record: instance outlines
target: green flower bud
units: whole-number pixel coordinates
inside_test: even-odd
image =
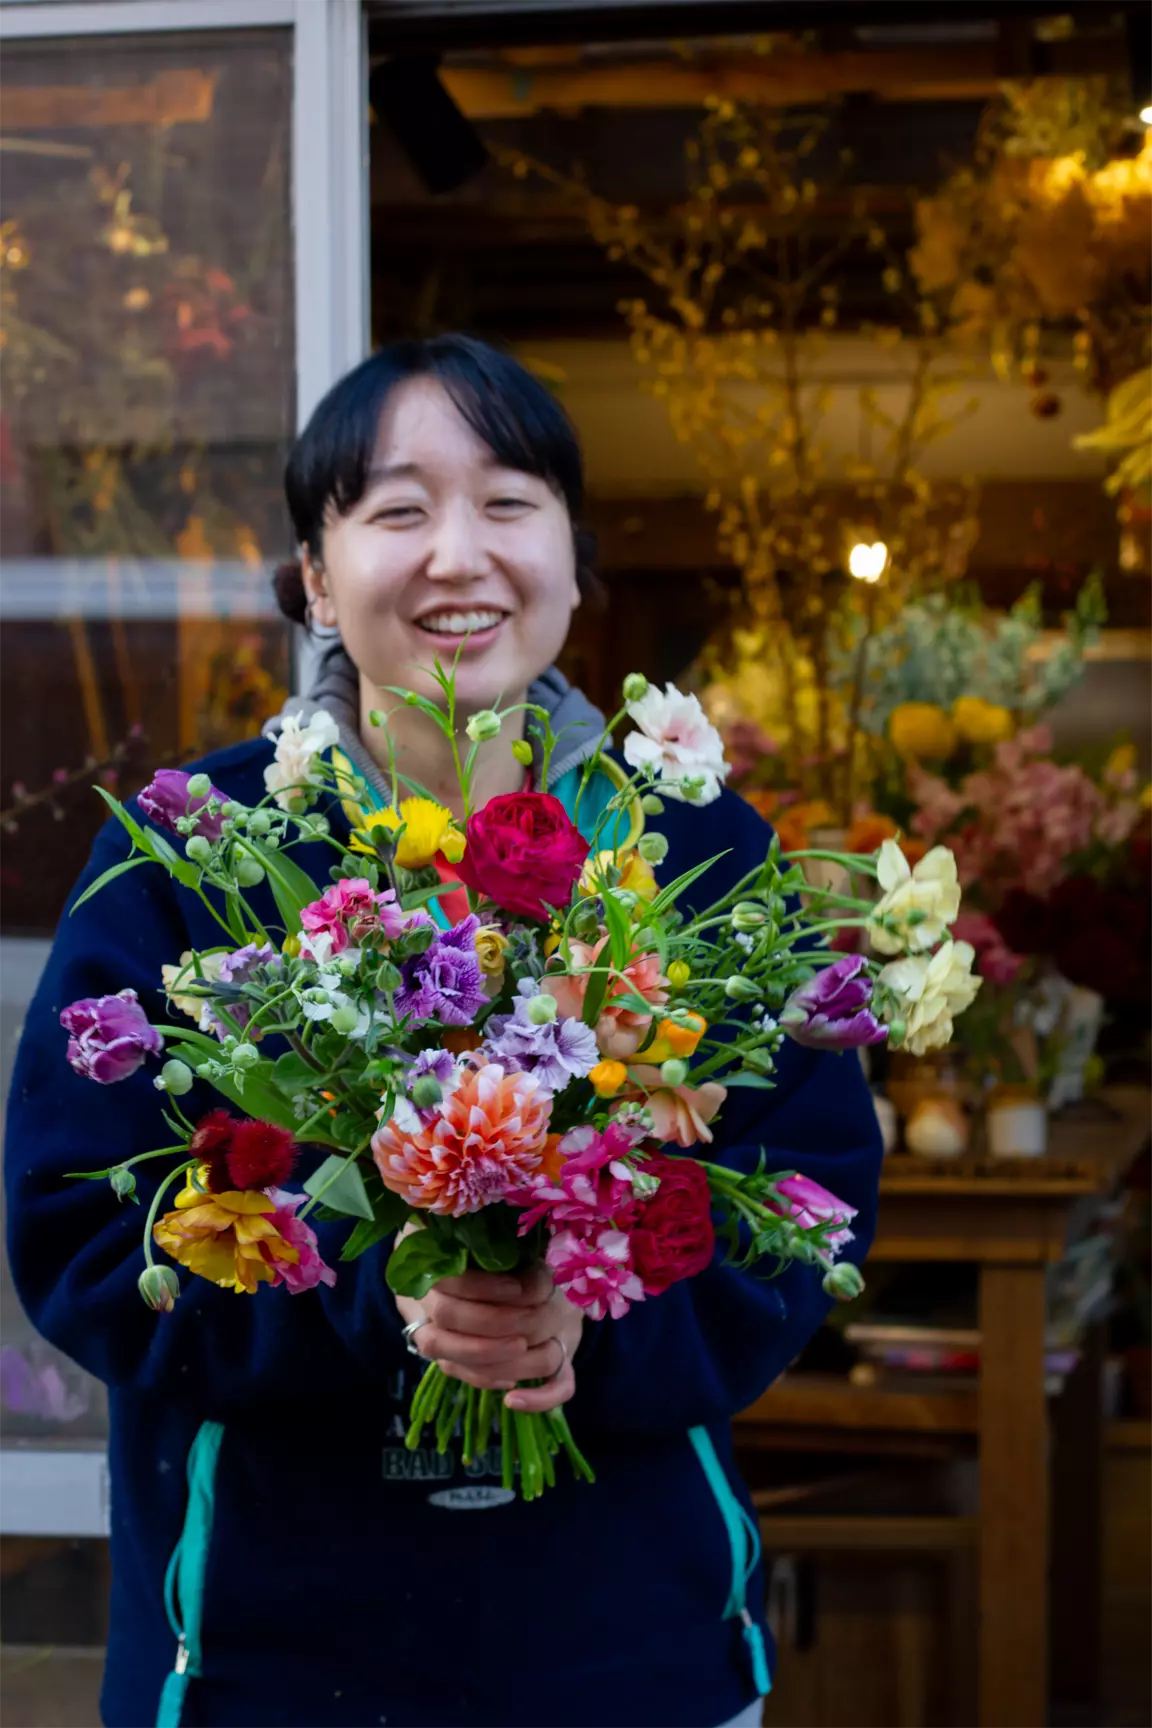
[[[727,979],[725,985],[725,993],[731,1000],[739,1002],[749,1002],[758,1000],[761,993],[759,985],[739,974],[733,974]]]
[[[824,1275],[823,1288],[825,1293],[841,1301],[849,1301],[857,1299],[864,1289],[864,1280],[858,1268],[852,1263],[845,1261],[836,1264]]]
[[[501,717],[494,711],[490,709],[478,712],[469,719],[465,728],[468,738],[475,743],[481,743],[497,737],[501,729]]]
[[[664,810],[664,804],[661,798],[652,792],[643,796],[641,800],[641,808],[644,814],[650,816],[656,816],[662,814]]]
[[[136,1180],[131,1170],[124,1168],[119,1168],[112,1171],[110,1179],[112,1189],[117,1198],[121,1201],[134,1198],[136,1189]]]
[[[163,1089],[173,1096],[182,1096],[191,1090],[194,1082],[192,1071],[183,1061],[174,1058],[165,1062],[161,1070],[160,1078],[163,1083]]]
[[[330,823],[327,817],[321,813],[317,813],[310,818],[310,829],[312,834],[318,837],[326,836],[330,830]]]
[[[512,745],[512,753],[515,760],[523,766],[530,767],[533,761],[533,752],[531,743],[525,739],[518,739]]]
[[[670,1088],[685,1084],[689,1072],[688,1063],[680,1058],[671,1058],[664,1061],[660,1068],[661,1081]]]
[[[243,855],[236,861],[236,877],[239,884],[244,887],[254,887],[263,881],[265,873],[263,865],[258,860],[248,855]]]
[[[642,673],[631,673],[625,677],[622,687],[624,701],[629,704],[639,702],[647,692],[649,687],[649,680]]]
[[[372,726],[379,727],[384,727],[387,723],[387,719],[384,713],[378,709],[373,709],[369,711],[369,722]]]
[[[347,1003],[336,1008],[331,1017],[331,1026],[337,1032],[346,1036],[354,1032],[359,1020],[359,1012],[355,1004]]]
[[[189,859],[201,865],[207,865],[212,859],[212,848],[208,839],[201,835],[194,835],[186,842],[186,853]]]
[[[267,834],[271,826],[271,815],[266,811],[256,810],[250,816],[248,822],[249,832],[257,836]]]
[[[212,791],[212,785],[209,775],[201,772],[194,775],[189,778],[186,789],[189,800],[203,799],[209,797]]]
[[[572,919],[572,932],[579,941],[595,942],[599,932],[599,924],[595,904],[591,901],[585,901],[575,912]]]
[[[443,1095],[442,1089],[434,1074],[425,1073],[418,1076],[411,1089],[411,1099],[417,1109],[432,1109],[441,1103]]]
[[[741,932],[751,932],[759,929],[769,920],[765,907],[753,902],[740,902],[733,908],[730,918],[732,928]]]
[[[525,1011],[530,1024],[541,1026],[554,1022],[557,1017],[557,1004],[555,998],[548,993],[543,992],[529,999]]]
[[[179,1279],[171,1267],[159,1265],[152,1265],[145,1268],[138,1280],[138,1291],[148,1307],[157,1312],[171,1312],[180,1293]]]
[[[663,834],[656,832],[652,832],[642,835],[638,843],[637,849],[643,859],[650,864],[657,865],[663,862],[667,855],[668,849],[668,841]]]
[[[260,1061],[259,1053],[252,1043],[240,1043],[232,1053],[232,1061],[235,1066],[241,1068],[250,1068]]]
[[[219,809],[219,814],[225,818],[234,818],[242,812],[244,807],[230,800],[222,803]]]

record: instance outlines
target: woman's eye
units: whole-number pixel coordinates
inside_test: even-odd
[[[419,518],[422,513],[421,507],[415,504],[384,507],[377,511],[371,520],[392,525],[403,525]]]
[[[528,499],[508,496],[493,499],[489,501],[488,508],[501,514],[522,513],[535,508]]]

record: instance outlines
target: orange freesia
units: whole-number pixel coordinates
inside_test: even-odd
[[[641,1098],[653,1115],[653,1138],[665,1143],[675,1143],[686,1150],[698,1142],[709,1144],[713,1138],[707,1125],[716,1115],[727,1096],[727,1090],[721,1083],[709,1081],[696,1088],[686,1086],[669,1087],[661,1085],[660,1069],[641,1065],[630,1069],[631,1077],[642,1090],[630,1095]]]
[[[685,1015],[688,1024],[682,1024],[670,1019],[664,1019],[659,1023],[655,1040],[642,1051],[645,1061],[657,1065],[671,1058],[688,1058],[694,1053],[707,1028],[707,1021],[698,1014]]]
[[[196,1188],[190,1174],[176,1202],[176,1210],[165,1214],[153,1227],[153,1239],[172,1258],[221,1287],[254,1294],[259,1283],[274,1281],[277,1263],[299,1264],[300,1252],[286,1241],[269,1216],[277,1210],[277,1202],[261,1191],[207,1192],[207,1167],[201,1166],[197,1176],[204,1188]]]
[[[651,1016],[619,1005],[616,998],[636,994],[655,1008],[662,1007],[669,999],[656,953],[642,953],[610,978],[601,1013],[595,1028],[598,1046],[605,1056],[625,1061],[637,1051],[651,1022]],[[577,975],[544,975],[540,989],[554,996],[561,1017],[581,1019],[590,979],[589,969],[596,964],[607,941],[605,935],[593,947],[574,940],[570,945],[573,966],[579,970]]]
[[[602,1098],[610,1098],[615,1096],[627,1082],[628,1074],[624,1064],[616,1060],[603,1060],[593,1067],[588,1076],[597,1095]]]
[[[394,1120],[382,1125],[372,1140],[372,1153],[384,1184],[414,1207],[452,1216],[470,1213],[508,1195],[539,1169],[544,1155],[553,1098],[532,1075],[519,1072],[506,1073],[497,1063],[466,1070],[456,1089],[445,1097],[434,1119],[414,1135],[401,1129]]]

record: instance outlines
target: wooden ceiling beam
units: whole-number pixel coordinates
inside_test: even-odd
[[[189,69],[172,69],[160,73],[152,82],[122,87],[103,87],[83,84],[26,86],[0,85],[0,115],[6,133],[34,130],[58,130],[118,126],[169,126],[179,123],[204,123],[212,118],[218,72]]]

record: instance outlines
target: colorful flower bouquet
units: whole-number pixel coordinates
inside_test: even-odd
[[[104,792],[134,844],[131,856],[91,885],[77,905],[119,872],[158,863],[203,904],[221,930],[218,949],[184,954],[163,972],[175,1023],[150,1024],[133,990],[74,1003],[62,1013],[72,1067],[103,1085],[123,1079],[156,1057],[170,1143],[101,1171],[121,1200],[135,1199],[133,1167],[148,1159],[174,1159],[147,1212],[140,1292],[154,1309],[171,1311],[181,1291],[174,1263],[237,1293],[277,1284],[296,1294],[337,1277],[321,1259],[308,1214],[349,1219],[345,1261],[391,1238],[386,1277],[393,1292],[419,1300],[435,1282],[470,1268],[510,1272],[543,1261],[568,1299],[595,1319],[616,1318],[711,1263],[718,1229],[731,1259],[777,1271],[798,1260],[845,1300],[863,1288],[857,1268],[836,1258],[850,1236],[852,1209],[801,1175],[763,1168],[744,1175],[697,1155],[731,1086],[770,1088],[783,1040],[840,1052],[886,1040],[923,1049],[943,1044],[976,991],[971,948],[948,937],[961,905],[955,863],[938,847],[912,870],[897,847],[839,860],[856,875],[880,877],[880,898],[806,892],[801,866],[773,841],[762,861],[719,901],[695,910],[688,892],[714,859],[658,887],[667,840],[644,825],[670,799],[706,806],[727,774],[719,738],[694,698],[630,677],[623,705],[583,772],[572,812],[550,794],[525,791],[472,807],[477,752],[506,725],[524,725],[515,709],[474,715],[458,736],[454,676],[436,667],[441,702],[394,690],[452,741],[465,813],[461,824],[393,771],[391,804],[371,813],[328,714],[283,723],[260,805],[244,808],[198,774],[161,770],[138,799],[148,826]],[[592,1479],[562,1412],[519,1413],[430,1363],[413,1399],[409,1445],[431,1426],[442,1451],[459,1425],[468,1459],[500,1428],[506,1481],[531,1499],[555,1480],[554,1457],[565,1450],[577,1475]],[[826,941],[846,926],[867,929],[879,959],[828,954]],[[330,881],[316,883],[291,857],[300,842],[331,848]],[[181,1103],[199,1077],[230,1103],[192,1121]],[[543,709],[527,710],[545,785],[555,740]],[[320,1148],[321,1159],[298,1190],[287,1188],[305,1148]],[[320,802],[349,813],[349,839],[339,839]],[[622,762],[607,752],[612,727],[627,719]],[[513,755],[532,761],[529,740],[516,739]]]

